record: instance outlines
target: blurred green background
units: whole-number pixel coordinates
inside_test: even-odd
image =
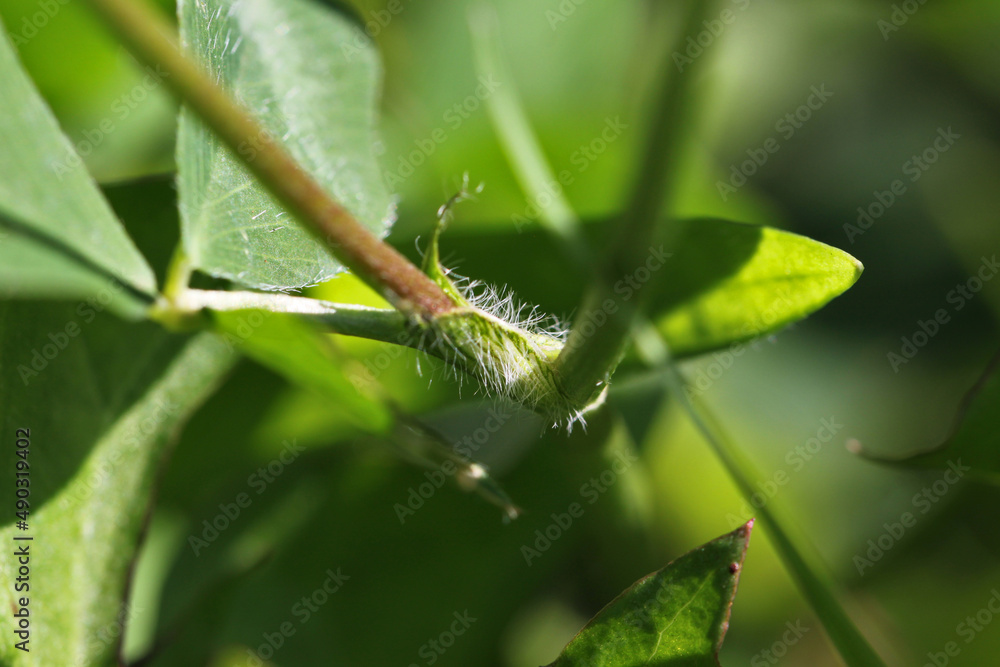
[[[877,453],[900,454],[933,446],[946,437],[958,402],[994,353],[1000,282],[989,282],[958,311],[947,295],[1000,249],[1000,4],[985,1],[919,2],[723,2],[737,17],[707,49],[712,60],[677,212],[772,224],[845,249],[866,264],[857,286],[807,321],[752,344],[736,359],[710,354],[685,365],[690,379],[707,378],[703,396],[766,474],[788,473],[778,493],[849,593],[849,610],[889,663],[915,666],[956,638],[956,625],[983,607],[1000,583],[1000,509],[995,488],[963,482],[950,488],[883,557],[860,574],[855,562],[940,474],[898,471],[866,463],[844,449],[850,439]],[[727,476],[655,378],[625,367],[616,377],[613,397],[630,419],[596,418],[587,433],[568,438],[513,409],[477,453],[526,513],[506,526],[497,509],[448,482],[401,524],[394,506],[428,478],[378,442],[361,438],[323,400],[246,361],[187,428],[164,476],[128,612],[127,657],[145,655],[160,637],[151,665],[250,665],[248,647],[267,657],[284,622],[294,628],[269,660],[278,665],[426,665],[536,666],[550,661],[590,616],[631,582],[749,517]],[[381,1],[353,6],[380,46],[385,63],[381,160],[399,199],[399,220],[389,240],[413,257],[415,238],[429,234],[436,208],[458,188],[463,171],[486,188],[475,202],[462,204],[443,244],[444,257],[463,274],[511,286],[521,297],[559,315],[570,316],[580,290],[557,265],[528,265],[525,257],[558,256],[555,245],[533,224],[516,233],[512,219],[527,207],[478,97],[465,2],[400,2],[392,14]],[[650,85],[680,20],[640,2],[506,0],[494,3],[511,74],[553,169],[570,173],[564,193],[582,216],[597,219],[619,210],[642,145]],[[176,106],[100,28],[78,2],[0,0],[0,14],[28,70],[151,261],[163,267],[177,233],[172,191],[163,177],[128,187],[112,184],[171,171]],[[840,664],[759,527],[754,534],[721,660],[723,664]],[[408,410],[425,417],[456,443],[484,428],[491,407],[427,358],[366,341],[342,340],[361,362],[391,359],[378,381]],[[521,552],[618,454],[632,449],[642,457],[529,567]],[[886,358],[941,307],[952,317],[911,361],[894,370]],[[949,665],[991,665],[1000,654],[1000,622],[979,633]],[[717,185],[772,136],[780,148],[725,200]],[[190,542],[242,492],[253,502],[198,554]],[[898,178],[907,188],[860,236],[845,230]],[[302,603],[337,569],[350,578],[302,624]],[[465,611],[476,620],[440,657],[427,645]],[[318,294],[368,302],[375,298],[347,278],[316,289]],[[960,137],[917,173],[911,164],[947,128]],[[833,94],[796,127],[782,120],[807,102],[815,86]],[[833,437],[807,458],[787,458],[832,422]],[[305,448],[289,463],[274,464],[290,442]],[[603,145],[594,143],[610,121],[624,128]],[[809,630],[792,643],[781,640],[789,624]],[[912,15],[889,32],[895,6]],[[113,131],[95,131],[109,117]]]

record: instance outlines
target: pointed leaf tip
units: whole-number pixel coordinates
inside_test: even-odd
[[[598,664],[608,667],[631,667],[635,665],[665,666],[679,662],[695,665],[718,665],[717,655],[729,625],[730,614],[754,521],[752,519],[744,525],[678,558],[660,570],[640,579],[599,612],[566,647],[558,659],[548,667],[581,667]]]

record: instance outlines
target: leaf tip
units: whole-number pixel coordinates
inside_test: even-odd
[[[858,280],[861,276],[865,268],[862,262],[852,255],[845,253],[849,259],[854,269],[852,284]]]

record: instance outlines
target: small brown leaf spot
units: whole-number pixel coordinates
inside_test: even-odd
[[[740,568],[740,564],[734,562],[729,565],[728,569],[731,574],[735,574],[739,572]]]

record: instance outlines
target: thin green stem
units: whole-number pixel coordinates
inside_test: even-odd
[[[204,311],[224,312],[253,309],[297,315],[318,325],[325,331],[407,346],[420,349],[421,339],[419,333],[400,312],[390,309],[381,309],[351,304],[338,304],[311,298],[275,293],[186,289],[175,295],[171,301],[162,300],[150,315],[155,319],[167,322],[177,322],[189,319]]]
[[[172,300],[161,298],[148,314],[150,318],[170,328],[185,330],[207,326],[197,319],[204,313],[223,312],[253,309],[295,315],[310,322],[325,332],[362,338],[408,347],[436,357],[474,375],[477,370],[446,346],[434,343],[438,340],[397,310],[375,308],[353,304],[339,304],[312,298],[275,293],[186,289]]]
[[[417,465],[434,470],[440,470],[451,476],[462,490],[475,492],[487,501],[503,510],[505,524],[519,517],[522,511],[482,464],[460,455],[451,447],[447,438],[419,420],[408,416],[393,405],[397,420],[391,437],[386,439],[390,447],[400,456]]]
[[[563,195],[562,187],[545,157],[524,110],[522,102],[505,63],[497,29],[495,10],[487,5],[478,5],[469,12],[469,22],[477,70],[481,76],[495,79],[504,84],[486,99],[486,107],[501,145],[521,188],[529,200],[537,206],[540,220],[545,227],[560,239],[578,265],[585,266],[592,264],[591,254],[581,233],[579,219]]]
[[[148,65],[161,67],[166,73],[164,81],[180,100],[191,108],[305,226],[327,245],[338,260],[407,315],[427,319],[453,309],[453,303],[438,286],[392,247],[382,242],[364,227],[341,205],[332,199],[271,135],[207,76],[202,69],[182,52],[172,31],[161,16],[157,14],[142,0],[88,0],[107,25],[113,28],[137,58]],[[249,160],[239,148],[248,145],[255,146],[255,157]]]
[[[808,547],[808,541],[792,528],[796,524],[788,517],[778,498],[772,498],[765,504],[757,508],[757,512],[786,567],[804,596],[818,615],[829,637],[845,662],[853,667],[877,667],[885,665],[849,617],[834,593],[834,585],[814,551]],[[753,482],[764,478],[754,465],[735,444],[711,413],[694,397],[689,394],[682,374],[668,356],[664,367],[666,380],[670,391],[716,454],[743,495],[749,499],[757,492]]]
[[[183,247],[183,243],[178,243],[170,260],[162,292],[164,298],[172,302],[187,289],[192,275],[192,268]]]
[[[677,178],[677,166],[681,161],[691,131],[694,101],[693,89],[697,81],[697,71],[704,66],[705,55],[682,71],[675,69],[667,51],[656,101],[652,106],[647,143],[627,206],[617,227],[613,245],[585,299],[565,347],[556,362],[564,391],[573,399],[583,401],[604,387],[623,353],[643,292],[639,291],[639,298],[624,300],[614,290],[615,284],[630,276],[645,263],[660,221],[671,209]],[[703,22],[709,20],[714,3],[709,0],[695,0],[689,8],[678,42],[701,30]]]
[[[820,559],[810,550],[802,547],[809,542],[791,527],[795,525],[774,498],[759,512],[783,562],[826,628],[835,646],[845,660],[852,665],[882,665],[881,661],[854,625],[838,601],[832,581],[825,574]],[[762,477],[753,464],[731,440],[708,409],[689,399],[684,380],[671,357],[669,347],[653,324],[640,315],[632,324],[632,338],[640,355],[664,374],[673,395],[677,396],[682,408],[712,448],[743,495],[750,500]],[[508,84],[506,102],[495,103],[496,93],[487,104],[499,106],[490,116],[524,192],[530,197],[534,191],[526,182],[540,174],[552,173],[536,140],[512,85]],[[545,228],[569,244],[580,238],[579,220],[560,191],[551,195],[557,206],[541,208],[540,218]],[[486,52],[488,65],[481,64],[486,56],[480,55],[481,74],[503,70],[492,15],[484,12],[473,17],[473,38],[479,52]]]

